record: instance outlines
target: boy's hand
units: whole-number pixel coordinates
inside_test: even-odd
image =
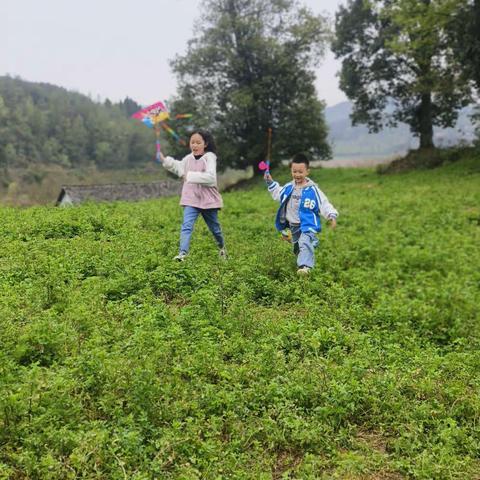
[[[330,225],[330,227],[334,230],[336,228],[337,224],[336,218],[335,217],[331,217],[328,221]]]
[[[291,230],[287,229],[285,229],[281,231],[281,239],[289,243],[292,243],[292,237]]]
[[[273,178],[272,177],[270,174],[270,173],[265,172],[264,175],[264,180],[268,183],[269,183],[273,182]]]

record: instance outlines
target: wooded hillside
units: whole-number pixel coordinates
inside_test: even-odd
[[[96,166],[100,168],[120,168],[137,166],[151,160],[153,139],[151,131],[129,119],[129,115],[141,107],[130,99],[114,104],[107,100],[103,103],[98,103],[84,95],[48,84],[27,82],[18,78],[0,77],[0,168],[20,168],[37,164],[52,164],[70,167]]]

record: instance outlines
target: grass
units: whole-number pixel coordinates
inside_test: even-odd
[[[136,203],[92,204],[70,209],[46,207],[0,209],[0,324],[0,478],[269,479],[476,479],[480,470],[479,322],[480,158],[473,156],[435,170],[380,176],[371,170],[315,170],[312,175],[340,213],[338,229],[321,232],[316,268],[308,279],[298,279],[289,246],[280,240],[272,225],[276,206],[260,181],[248,190],[227,193],[221,219],[231,257],[227,264],[219,263],[212,238],[203,223],[197,225],[188,262],[176,265],[171,259],[176,254],[181,213],[177,198]],[[283,182],[289,178],[284,169],[274,176]]]

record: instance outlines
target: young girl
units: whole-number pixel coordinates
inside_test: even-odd
[[[225,260],[227,256],[222,231],[218,219],[218,211],[224,205],[217,187],[216,170],[216,162],[217,158],[215,142],[211,134],[203,130],[196,130],[191,134],[189,144],[191,152],[179,161],[169,156],[165,157],[160,151],[160,160],[165,168],[183,179],[183,186],[181,195],[180,204],[183,208],[183,221],[181,229],[179,253],[174,260],[184,261],[189,251],[190,241],[197,218],[201,214],[219,246],[219,257]]]

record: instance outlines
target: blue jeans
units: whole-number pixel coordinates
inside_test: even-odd
[[[292,235],[293,250],[296,255],[297,253],[297,263],[298,267],[305,266],[312,268],[314,267],[315,260],[314,255],[314,250],[318,245],[319,242],[314,232],[301,232],[299,225],[293,225],[290,227]]]
[[[220,224],[218,220],[218,209],[202,209],[185,205],[183,215],[183,222],[181,227],[180,244],[180,250],[186,253],[189,251],[190,241],[193,231],[195,222],[200,214],[202,215],[208,227],[215,239],[219,248],[224,248],[224,240]]]

